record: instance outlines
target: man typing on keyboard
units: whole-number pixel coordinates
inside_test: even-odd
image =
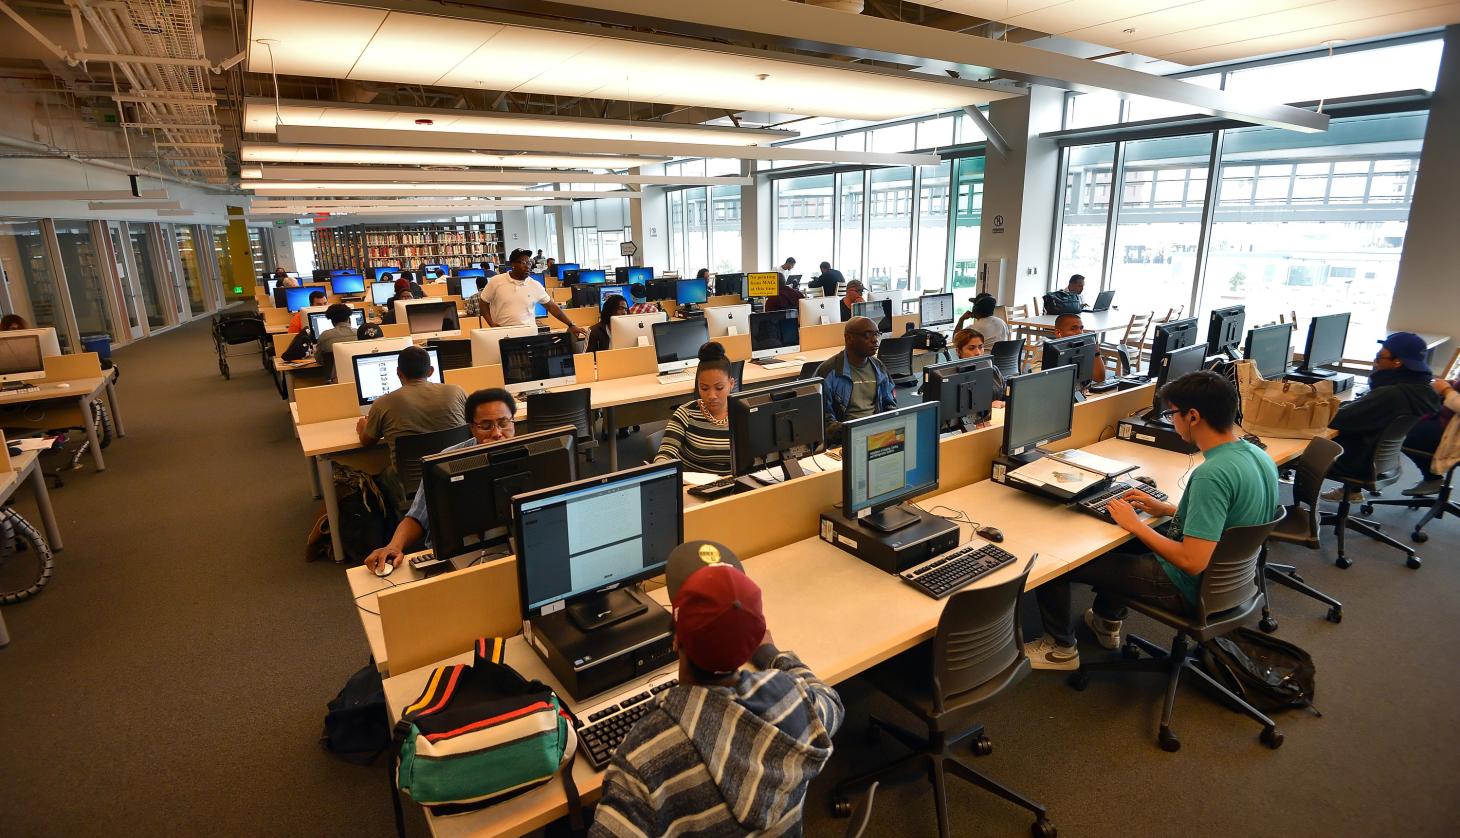
[[[642,836],[687,833],[729,836],[769,834],[800,835],[805,790],[832,753],[832,737],[845,715],[840,698],[791,653],[774,647],[762,612],[760,591],[728,548],[714,542],[694,541],[676,547],[668,558],[666,574],[673,611],[680,684],[661,693],[658,705],[642,716],[618,747],[607,772],[590,836]]]
[[[1114,606],[1104,594],[1137,597],[1171,611],[1188,611],[1196,605],[1202,575],[1225,529],[1260,524],[1270,520],[1278,506],[1276,465],[1261,449],[1239,438],[1234,430],[1238,399],[1236,388],[1224,377],[1206,370],[1183,375],[1160,392],[1173,425],[1183,439],[1199,447],[1205,459],[1194,471],[1178,506],[1133,489],[1106,507],[1115,524],[1135,535],[1136,539],[1036,589],[1045,635],[1025,645],[1032,666],[1037,669],[1078,669],[1079,659],[1071,611],[1070,582],[1088,583],[1097,591],[1093,606],[1085,612],[1084,621],[1104,649],[1118,649],[1125,609]],[[1138,512],[1173,518],[1162,534],[1140,518]]]

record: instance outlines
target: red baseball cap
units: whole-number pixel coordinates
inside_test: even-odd
[[[738,560],[727,547],[712,541],[694,541],[678,546],[671,553],[666,567],[678,645],[690,661],[700,668],[715,673],[733,672],[748,660],[764,639],[766,624],[762,608],[762,591],[743,571]]]

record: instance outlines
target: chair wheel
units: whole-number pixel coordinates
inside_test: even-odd
[[[849,800],[842,799],[833,799],[831,810],[833,817],[842,818],[850,817],[852,810],[852,806]]]
[[[1163,727],[1158,736],[1158,741],[1160,746],[1164,751],[1173,753],[1179,751],[1181,745],[1179,739],[1168,729]]]
[[[1326,617],[1328,621],[1335,623],[1341,623],[1342,619],[1342,613],[1341,608],[1335,607],[1331,607],[1327,613]]]
[[[1121,654],[1124,659],[1131,660],[1139,659],[1141,652],[1140,647],[1130,641],[1122,645]]]
[[[1406,560],[1406,567],[1413,569],[1418,569],[1422,564],[1422,560],[1416,555],[1410,555]]]
[[[1411,533],[1411,540],[1417,543],[1423,543],[1428,542],[1429,535],[1421,530],[1416,530]]]
[[[972,744],[973,753],[978,756],[987,756],[993,752],[993,743],[986,737],[980,735]]]
[[[1031,833],[1034,838],[1057,838],[1057,830],[1050,820],[1044,819],[1040,819],[1031,825]]]
[[[1374,508],[1372,504],[1366,503],[1362,503],[1360,507],[1361,514],[1367,516],[1373,514]]]
[[[1077,670],[1065,679],[1068,685],[1077,691],[1084,691],[1089,683],[1089,676],[1082,670]]]
[[[1276,620],[1270,617],[1264,617],[1259,623],[1259,628],[1265,633],[1271,634],[1277,630],[1279,626]]]
[[[1339,556],[1335,561],[1335,565],[1340,568],[1346,569],[1352,566],[1352,560],[1344,556]]]
[[[1275,750],[1281,747],[1285,736],[1274,727],[1266,727],[1263,731],[1260,737],[1261,742],[1266,745],[1271,749]]]

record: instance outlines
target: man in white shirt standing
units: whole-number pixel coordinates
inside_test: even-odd
[[[535,305],[543,304],[550,315],[566,325],[571,333],[580,339],[586,339],[588,333],[585,328],[573,324],[540,282],[530,277],[532,252],[523,248],[512,252],[509,272],[492,277],[480,294],[482,314],[493,327],[536,324]]]

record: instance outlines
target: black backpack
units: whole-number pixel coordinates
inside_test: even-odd
[[[361,563],[374,549],[389,542],[399,521],[396,511],[374,476],[353,469],[340,467],[337,463],[335,473],[337,492],[341,543],[345,556],[333,558],[338,562]]]
[[[350,677],[334,699],[329,702],[320,744],[327,750],[345,760],[360,765],[369,764],[391,744],[392,736],[381,677],[376,664],[372,661]]]
[[[1224,637],[1214,638],[1201,646],[1201,665],[1216,681],[1260,711],[1270,712],[1304,707],[1321,716],[1311,704],[1315,694],[1315,666],[1310,655],[1295,645],[1260,632],[1243,627]]]

